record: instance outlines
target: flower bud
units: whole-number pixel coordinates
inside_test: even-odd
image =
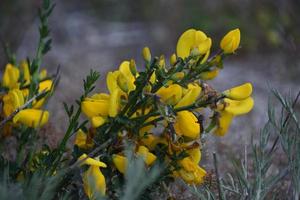
[[[135,60],[131,59],[130,62],[130,70],[133,76],[136,76],[137,72]]]
[[[220,45],[221,48],[224,52],[226,54],[234,53],[235,50],[239,47],[240,41],[240,31],[239,29],[235,29],[230,31],[222,38]]]
[[[165,69],[165,64],[166,66],[165,62],[165,58],[164,55],[161,55],[159,59],[159,66],[161,69]]]
[[[200,74],[200,78],[203,80],[211,80],[218,76],[219,72],[219,69],[215,69],[211,71],[203,72]]]
[[[170,63],[171,65],[175,65],[177,60],[176,54],[175,53],[171,55],[170,59]]]
[[[151,53],[149,48],[148,47],[144,47],[142,51],[142,53],[143,57],[146,62],[150,62],[151,60]]]

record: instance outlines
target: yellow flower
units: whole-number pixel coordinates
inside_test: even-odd
[[[210,71],[204,72],[203,71],[200,75],[200,78],[203,80],[211,80],[218,76],[219,72],[219,69],[215,69]]]
[[[74,141],[75,145],[76,145],[80,148],[85,149],[93,147],[93,143],[94,145],[93,141],[89,141],[88,139],[88,135],[85,133],[80,129],[77,133],[75,139],[75,143]]]
[[[25,109],[23,110],[22,110],[15,115],[13,119],[13,123],[20,123],[25,125],[29,127],[38,128],[36,127],[41,127],[47,123],[49,118],[49,113],[50,112],[36,109]]]
[[[202,89],[201,88],[198,84],[190,84],[189,83],[188,88],[185,94],[179,101],[176,105],[175,108],[187,106],[193,104],[197,99],[200,94]]]
[[[227,98],[235,100],[243,100],[249,97],[252,93],[252,84],[250,83],[245,83],[245,84],[232,88],[223,92],[223,93]]]
[[[219,136],[223,136],[227,133],[230,126],[233,118],[234,116],[234,115],[230,113],[225,111],[221,111],[218,120],[217,128],[215,129],[214,134],[218,135]]]
[[[249,97],[243,100],[237,101],[239,100],[233,100],[226,98],[224,100],[226,104],[224,111],[225,109],[225,111],[234,115],[240,115],[245,114],[251,111],[254,105],[254,101],[252,97]]]
[[[188,157],[187,157],[180,161],[179,162],[180,166],[182,167],[178,172],[179,175],[186,183],[191,184],[200,184],[204,182],[204,179],[206,175],[206,171],[198,165],[199,164],[194,162]]]
[[[150,62],[151,60],[151,53],[149,47],[144,47],[142,51],[142,53],[143,57],[146,62]]]
[[[31,80],[29,79],[31,79],[30,74],[28,63],[27,61],[22,61],[20,65],[21,72],[23,73],[23,77],[25,82],[24,81],[25,85],[29,85]]]
[[[84,188],[85,192],[89,199],[97,199],[98,195],[103,195],[104,197],[106,190],[106,185],[105,178],[102,173],[100,169],[100,167],[102,167],[107,168],[106,164],[102,162],[97,159],[89,158],[88,159],[86,154],[82,154],[84,155],[80,156],[79,161],[84,160],[82,164],[88,165],[90,166],[87,171],[86,170],[83,174],[83,180]]]
[[[152,153],[148,151],[150,150],[147,147],[143,146],[139,146],[137,153],[137,155],[142,156],[147,166],[148,166],[152,165],[155,161],[157,157]]]
[[[212,43],[211,38],[207,37],[205,33],[199,30],[192,29],[188,29],[190,30],[185,31],[180,37],[177,43],[177,47],[176,51],[178,56],[184,59],[190,55],[192,51],[196,51],[201,55],[207,54],[208,56]]]
[[[12,89],[14,90],[10,90],[5,96],[4,94],[3,101],[3,112],[5,117],[9,116],[10,115],[18,108],[24,104],[24,100],[23,93],[18,89]]]
[[[199,124],[197,119],[193,113],[189,111],[181,111],[177,113],[176,120],[174,124],[174,126],[175,130],[178,135],[182,135],[191,139],[195,139],[199,137],[200,133],[200,124]]]
[[[18,88],[19,87],[19,83],[18,82],[20,74],[19,69],[11,64],[7,64],[3,75],[2,85],[10,89]]]
[[[182,96],[182,87],[177,84],[173,84],[167,87],[163,87],[159,89],[156,93],[161,99],[161,101],[167,104],[175,105],[181,98]]]
[[[118,171],[122,173],[123,174],[125,174],[127,168],[128,162],[127,158],[125,156],[117,155],[119,154],[114,154],[112,158],[114,164]]]
[[[239,47],[240,39],[240,31],[239,29],[236,29],[229,31],[223,38],[221,41],[220,46],[223,51],[227,54],[232,53]]]
[[[126,93],[128,93],[134,90],[135,90],[135,84],[134,84],[136,77],[137,74],[133,75],[130,62],[128,61],[124,61],[120,64],[119,69],[119,70],[113,72],[109,72],[107,75],[107,79],[106,80],[108,89],[111,95],[116,89],[117,89],[121,90]]]

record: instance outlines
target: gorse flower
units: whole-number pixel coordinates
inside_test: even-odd
[[[85,192],[90,199],[94,199],[99,195],[97,194],[105,195],[106,189],[106,185],[105,178],[100,169],[100,167],[106,168],[107,166],[106,164],[102,162],[97,158],[96,159],[90,158],[85,154],[84,154],[79,157],[79,161],[83,162],[80,164],[85,165],[89,165],[88,169],[84,172],[82,178]]]
[[[211,38],[207,37],[205,33],[199,30],[192,29],[188,29],[190,30],[185,31],[180,37],[177,44],[177,49],[176,49],[178,58],[179,57],[184,58],[188,57],[192,52],[194,56],[195,55],[205,55],[205,57],[204,58],[207,58],[209,54],[211,46],[212,46],[212,42]],[[207,59],[203,59],[202,62],[206,62],[204,61]]]
[[[219,108],[220,117],[219,115],[217,118],[217,123],[218,125],[216,131],[215,129],[215,134],[221,136],[225,135],[229,128],[232,120],[234,116],[242,115],[247,113],[251,111],[254,105],[254,101],[252,97],[251,98],[252,90],[252,84],[250,83],[245,83],[245,84],[232,88],[223,92],[223,94],[227,97],[220,103]]]

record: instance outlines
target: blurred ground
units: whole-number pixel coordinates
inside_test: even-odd
[[[289,28],[294,21],[293,13],[291,19],[285,19],[287,24],[279,24],[285,34],[289,29],[292,34],[285,38],[273,29],[265,28],[269,33],[271,43],[264,40],[265,36],[261,36],[259,32],[249,31],[257,25],[243,23],[251,12],[244,15],[240,10],[241,22],[227,16],[231,13],[230,9],[218,17],[213,16],[224,3],[217,6],[205,1],[205,6],[211,10],[204,13],[199,12],[200,21],[196,21],[198,10],[206,10],[202,7],[192,7],[192,5],[174,1],[178,4],[171,4],[167,1],[155,1],[158,5],[144,3],[135,5],[120,3],[120,8],[116,8],[117,1],[87,1],[90,3],[63,1],[59,1],[50,22],[51,32],[53,39],[53,49],[45,58],[44,65],[50,72],[55,72],[57,66],[61,65],[61,81],[54,96],[50,101],[48,106],[51,112],[51,123],[55,125],[49,134],[51,141],[54,145],[65,129],[66,123],[66,116],[61,102],[73,102],[81,93],[82,81],[91,68],[101,72],[101,80],[98,84],[97,91],[104,91],[106,72],[116,68],[125,59],[136,58],[138,64],[142,65],[141,52],[142,48],[147,45],[152,49],[155,56],[164,53],[167,57],[174,52],[177,38],[185,29],[192,27],[212,31],[206,33],[215,39],[214,46],[217,50],[220,37],[233,27],[241,27],[242,37],[242,47],[238,54],[225,61],[224,68],[217,79],[210,82],[214,87],[221,91],[244,82],[252,82],[254,87],[255,108],[249,115],[240,117],[235,119],[229,134],[222,138],[209,137],[204,149],[202,165],[207,168],[211,169],[212,151],[216,151],[220,156],[223,169],[230,168],[225,162],[228,157],[242,155],[245,146],[251,144],[251,135],[257,133],[267,119],[267,106],[270,87],[274,87],[285,93],[291,92],[296,93],[300,88],[299,74],[300,70],[299,54],[296,53],[299,48],[297,41],[293,35],[298,32]],[[37,19],[33,13],[24,18],[21,30],[23,34],[15,36],[11,35],[13,42],[13,48],[17,53],[19,60],[33,54],[37,38]],[[276,1],[285,6],[286,12],[278,16],[279,22],[286,13],[290,17],[291,6],[295,1]],[[256,9],[261,12],[258,16],[267,21],[263,8],[270,1],[263,1],[262,7]],[[0,22],[13,20],[9,12],[9,19],[2,15]],[[245,5],[236,5],[240,9],[246,9],[249,2],[245,0]],[[11,25],[7,25],[1,31],[1,36],[8,35],[5,31]],[[25,12],[30,12],[36,8],[37,4],[32,1],[34,6]],[[186,16],[187,10],[191,10],[194,15]],[[0,55],[0,63],[4,63],[4,57]],[[234,5],[239,3],[233,1],[225,1]],[[265,7],[265,11],[270,10],[269,6]],[[190,16],[191,22],[187,22]],[[133,2],[126,0],[127,3]]]

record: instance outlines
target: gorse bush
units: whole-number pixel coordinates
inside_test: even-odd
[[[251,83],[245,83],[220,93],[205,81],[216,78],[223,65],[223,60],[237,51],[240,41],[240,32],[238,28],[227,33],[220,42],[220,48],[216,54],[212,54],[212,40],[203,31],[192,29],[185,31],[179,38],[175,53],[167,61],[164,56],[154,57],[147,46],[141,51],[146,64],[138,68],[134,60],[123,61],[117,70],[108,73],[106,77],[107,93],[94,93],[95,85],[101,74],[91,70],[83,84],[83,93],[73,104],[63,103],[69,120],[66,132],[56,148],[51,148],[39,139],[39,130],[47,123],[51,115],[44,107],[54,91],[59,79],[59,72],[49,76],[45,70],[41,68],[43,56],[51,49],[51,40],[47,23],[54,6],[50,1],[44,0],[39,16],[41,24],[39,28],[40,37],[36,55],[33,59],[28,58],[19,64],[16,61],[15,56],[8,51],[9,62],[3,74],[1,88],[1,136],[3,141],[8,137],[15,137],[17,141],[16,158],[1,156],[3,198],[11,198],[11,191],[16,191],[16,198],[33,199],[54,199],[61,198],[84,199],[151,199],[151,192],[168,185],[176,179],[181,179],[188,185],[205,185],[209,177],[205,169],[199,166],[201,158],[201,150],[204,136],[225,136],[234,117],[248,113],[253,108],[252,89]],[[247,188],[247,196],[252,195],[258,190],[262,193],[257,200],[265,197],[266,184],[261,180],[260,185],[251,188],[251,184],[239,179],[241,186],[230,190],[241,193]],[[269,159],[262,167],[258,160],[265,159],[264,150],[255,150],[260,175],[267,173]],[[67,145],[72,137],[75,137],[73,152],[67,152]],[[219,198],[223,195],[221,190],[228,188],[218,178]],[[299,175],[296,162],[290,171]],[[296,196],[300,194],[297,186],[294,190]],[[290,147],[287,143],[285,151],[290,152]],[[284,144],[284,138],[280,134],[280,141]],[[294,162],[294,156],[289,159]],[[271,123],[276,124],[275,118]],[[293,114],[290,118],[296,118]],[[83,115],[85,120],[81,121]],[[264,144],[259,148],[264,148]]]

